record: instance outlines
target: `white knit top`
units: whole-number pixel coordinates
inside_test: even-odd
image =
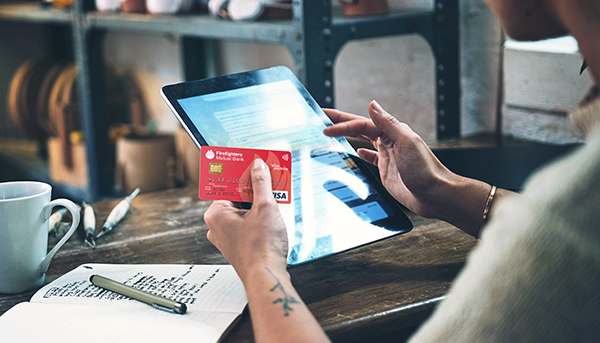
[[[600,98],[598,89],[594,88],[578,109],[571,114],[574,125],[586,135],[587,143],[572,154],[538,171],[529,179],[521,195],[503,198],[494,205],[490,221],[486,226],[479,244],[471,254],[465,267],[455,281],[446,299],[442,301],[432,316],[412,338],[410,342],[600,342],[600,130]]]

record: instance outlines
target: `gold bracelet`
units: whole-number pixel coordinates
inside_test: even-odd
[[[495,196],[496,191],[497,187],[496,186],[492,186],[491,190],[487,198],[484,209],[482,217],[482,225],[484,225],[488,218],[490,208],[492,203]]]

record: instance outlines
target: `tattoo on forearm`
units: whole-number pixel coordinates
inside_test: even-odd
[[[269,273],[274,277],[277,282],[275,286],[269,290],[273,292],[277,290],[281,291],[283,293],[283,297],[281,297],[273,301],[273,304],[283,303],[284,316],[289,316],[289,313],[294,310],[290,306],[290,304],[299,304],[300,302],[296,300],[293,296],[289,296],[285,290],[283,286],[277,277],[267,268],[266,268]]]

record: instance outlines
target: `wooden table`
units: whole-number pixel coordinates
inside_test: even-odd
[[[292,268],[288,270],[299,293],[332,340],[337,342],[388,341],[399,342],[408,335],[426,318],[448,290],[452,281],[463,265],[469,252],[477,244],[477,240],[446,223],[410,215],[415,227],[411,232]],[[98,246],[94,251],[84,244],[81,232],[76,233],[56,255],[48,270],[47,283],[83,263],[155,263],[212,264],[227,263],[219,252],[206,238],[207,228],[203,220],[203,214],[210,202],[198,200],[196,188],[183,188],[139,195],[134,199],[129,214],[112,232],[98,240]],[[241,320],[226,338],[224,342],[253,342],[250,314],[246,310]],[[34,292],[15,295],[0,295],[0,315],[19,302],[28,301]],[[100,227],[117,200],[94,203]]]

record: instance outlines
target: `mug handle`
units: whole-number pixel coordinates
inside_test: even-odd
[[[46,256],[42,261],[40,266],[40,270],[43,274],[46,272],[52,259],[56,253],[59,249],[70,237],[74,233],[78,226],[80,221],[80,213],[79,209],[72,201],[65,199],[57,199],[52,201],[45,206],[43,212],[46,221],[50,216],[52,208],[56,206],[63,206],[68,209],[72,216],[72,221],[71,226],[68,231],[54,247]]]

